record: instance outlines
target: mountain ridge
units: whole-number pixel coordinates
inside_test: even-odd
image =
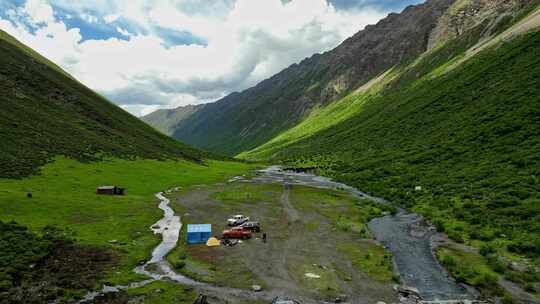
[[[205,104],[199,104],[197,105],[192,105],[182,106],[172,109],[160,109],[141,117],[141,120],[152,126],[159,131],[169,136],[173,135],[174,131],[176,127],[179,122],[186,119],[193,114],[198,111],[204,108]]]
[[[176,123],[177,128],[172,136],[191,145],[214,152],[232,155],[256,147],[299,122],[316,106],[324,105],[356,88],[396,64],[404,60],[411,60],[425,51],[428,44],[428,35],[435,26],[437,20],[453,2],[453,0],[430,0],[425,3],[408,7],[400,14],[391,14],[375,25],[371,25],[346,40],[334,49],[322,54],[315,54],[248,89],[239,93],[235,92],[214,103],[207,104],[203,109]]]

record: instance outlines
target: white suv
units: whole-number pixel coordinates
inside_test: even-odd
[[[227,220],[228,225],[231,226],[237,226],[249,221],[249,217],[247,217],[243,215],[235,215],[233,216]]]

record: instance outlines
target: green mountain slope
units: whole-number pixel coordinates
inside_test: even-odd
[[[540,250],[540,155],[540,32],[536,31],[520,36],[505,35],[501,42],[488,42],[488,46],[468,59],[468,54],[477,52],[478,47],[471,49],[483,32],[483,25],[427,54],[411,65],[397,67],[385,74],[371,87],[315,112],[301,124],[260,147],[239,156],[244,158],[278,160],[295,167],[314,167],[327,174],[367,191],[406,205],[426,215],[453,238],[462,241],[486,241],[516,253],[539,257]],[[533,19],[538,21],[538,11]]]
[[[128,158],[140,157],[145,158],[184,158],[192,160],[200,160],[204,153],[169,138],[163,135],[76,81],[60,68],[0,30],[0,143],[0,177],[22,177],[31,174],[55,155],[63,155],[80,160],[91,160],[99,154]]]
[[[231,94],[216,102],[207,105],[186,118],[170,124],[175,125],[173,136],[182,141],[210,151],[231,155],[254,148],[264,143],[303,120],[314,107],[325,105],[347,94],[373,77],[403,60],[415,58],[426,50],[428,43],[426,38],[434,27],[438,19],[455,0],[429,0],[424,3],[406,8],[401,14],[391,14],[386,18],[349,38],[333,50],[315,55],[289,67],[281,72],[244,91]]]

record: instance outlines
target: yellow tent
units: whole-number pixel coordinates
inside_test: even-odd
[[[210,237],[206,243],[206,245],[210,247],[215,246],[220,246],[220,242],[217,238],[213,237],[211,237],[211,239]]]

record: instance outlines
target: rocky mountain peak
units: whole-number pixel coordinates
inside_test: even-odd
[[[459,36],[477,26],[486,22],[483,38],[487,38],[494,34],[499,25],[505,22],[506,18],[514,17],[519,11],[535,2],[534,0],[457,0],[438,21],[437,25],[429,37],[428,49],[432,49],[442,44]]]

